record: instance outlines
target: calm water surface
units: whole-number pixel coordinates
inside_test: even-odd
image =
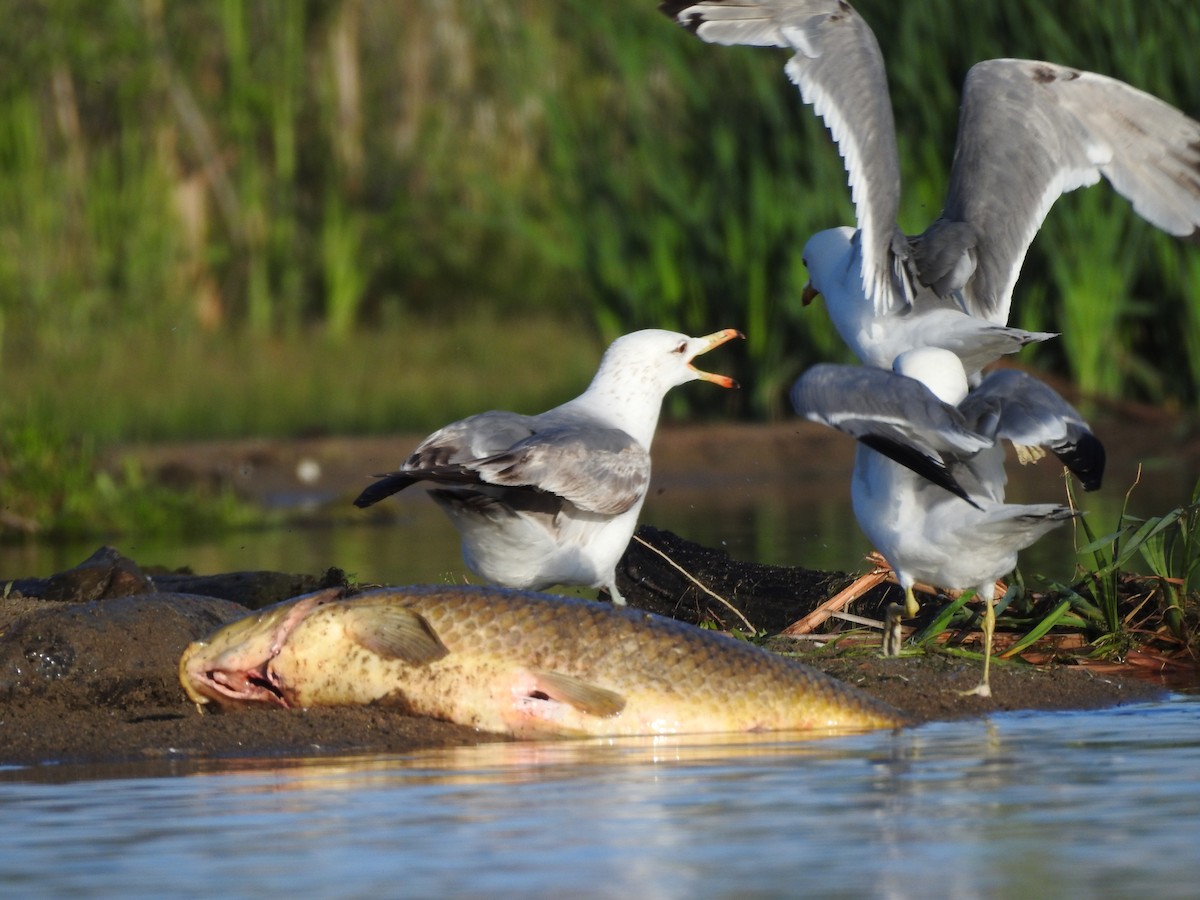
[[[741,561],[857,572],[871,547],[854,522],[848,490],[855,442],[817,426],[797,425],[683,428],[656,441],[654,477],[640,520],[709,547],[722,548]],[[185,566],[200,574],[261,569],[313,573],[333,565],[344,569],[366,583],[458,582],[471,577],[462,562],[454,529],[432,502],[415,488],[386,501],[397,521],[381,526],[354,515],[351,524],[286,528],[187,541],[140,536],[120,538],[117,549],[144,565]],[[1079,498],[1097,535],[1113,532],[1124,508],[1136,516],[1160,515],[1188,501],[1200,475],[1200,446],[1181,443],[1173,428],[1161,423],[1153,427],[1132,419],[1103,421],[1096,427],[1108,450],[1104,489]],[[234,445],[206,458],[236,489],[267,504],[310,508],[324,502],[353,513],[349,502],[366,481],[364,473],[385,470],[408,453],[417,439],[398,437],[392,441],[328,445],[320,479],[302,483],[288,454],[318,453],[320,449],[290,451],[288,442],[279,442],[274,466],[257,459],[271,456],[251,441],[240,451]],[[66,546],[0,545],[0,579],[45,576],[78,563],[96,549],[96,539]],[[1023,553],[1020,561],[1028,583],[1038,586],[1038,576],[1069,581],[1075,570],[1075,548],[1087,542],[1063,526]],[[1015,503],[1065,502],[1062,467],[1050,458],[1032,467],[1009,462],[1008,500]]]
[[[171,761],[134,765],[0,770],[0,896],[247,897],[511,896],[686,897],[702,896],[983,897],[1188,897],[1200,894],[1200,701],[1177,695],[1161,703],[1096,712],[1003,714],[979,721],[818,740],[771,735],[726,741],[661,739],[493,745],[400,757],[276,760]],[[855,570],[868,547],[854,524],[843,483],[829,474],[811,474],[834,489],[805,490],[797,473],[766,482],[734,463],[717,479],[666,478],[648,500],[642,519],[746,560]],[[399,525],[284,529],[189,543],[129,539],[118,548],[141,563],[191,567],[197,573],[260,569],[313,572],[336,564],[367,582],[459,581],[464,575],[453,529],[426,497],[405,498]],[[0,547],[0,578],[45,575],[79,562],[96,547]],[[1159,513],[1185,501],[1195,474],[1177,468],[1148,474],[1142,514]],[[1070,532],[1064,529],[1022,566],[1065,579],[1074,566]],[[1126,471],[1087,506],[1107,522],[1116,521],[1130,476]],[[1057,499],[1062,485],[1043,476],[1042,484],[1011,486],[1013,501]]]
[[[132,767],[48,768],[0,771],[0,891],[8,896],[255,897],[635,896],[1052,897],[1196,896],[1200,816],[1200,702],[1179,696],[1162,703],[1086,713],[1002,714],[983,721],[933,724],[910,730],[803,741],[786,735],[703,742],[684,739],[600,740],[482,746],[398,757],[158,763]]]

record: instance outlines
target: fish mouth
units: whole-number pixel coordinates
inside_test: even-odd
[[[225,700],[232,700],[238,703],[254,703],[265,702],[274,704],[284,708],[290,708],[290,703],[270,666],[265,664],[257,669],[240,672],[213,670],[203,673],[204,682],[214,688]]]
[[[186,695],[199,707],[215,702],[219,706],[234,706],[264,703],[290,708],[289,692],[273,669],[272,662],[296,626],[315,608],[344,596],[344,588],[336,587],[322,590],[265,609],[225,625],[208,638],[191,643],[180,658],[179,676]]]
[[[265,703],[290,709],[291,705],[281,684],[267,661],[257,668],[235,671],[231,670],[187,667],[187,678],[184,682],[185,690],[191,700],[199,706],[214,703],[220,708]],[[186,654],[184,659],[185,667],[188,658]]]
[[[693,339],[701,345],[692,355],[692,359],[709,351],[735,338],[740,338],[744,339],[744,335],[736,329],[729,328],[718,331],[711,334]],[[700,380],[710,382],[725,388],[739,388],[739,382],[728,376],[711,373],[698,369],[689,362],[688,367],[696,376]]]

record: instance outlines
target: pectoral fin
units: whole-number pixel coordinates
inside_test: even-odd
[[[348,636],[360,645],[381,657],[400,660],[415,666],[423,666],[446,656],[449,652],[425,618],[410,609],[392,604],[367,604],[346,611],[344,627]]]
[[[623,710],[627,702],[623,695],[581,680],[575,677],[553,672],[537,670],[531,673],[534,678],[535,690],[545,695],[549,699],[569,705],[584,713],[602,718],[613,717]]]

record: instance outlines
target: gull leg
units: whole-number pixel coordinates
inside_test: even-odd
[[[887,606],[882,651],[884,657],[894,657],[899,656],[903,640],[902,627],[902,615],[903,609],[899,604],[892,602]]]
[[[614,580],[605,586],[610,596],[611,601],[614,606],[626,606],[627,602],[618,590],[614,578]]]
[[[985,609],[983,623],[984,645],[984,664],[982,681],[976,688],[962,693],[965,695],[971,695],[985,697],[992,697],[989,679],[990,662],[995,624],[995,615],[994,600],[989,596],[985,603]],[[989,590],[989,594],[995,591]]]
[[[903,640],[901,625],[902,618],[910,618],[916,615],[920,609],[912,588],[908,585],[905,589],[905,604],[902,608],[898,603],[890,603],[885,611],[885,625],[883,637],[882,652],[885,657],[892,657],[899,656]]]

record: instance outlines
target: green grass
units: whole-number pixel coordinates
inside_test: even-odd
[[[316,328],[275,336],[190,330],[114,329],[89,335],[89,339],[13,348],[0,362],[0,379],[6,388],[0,399],[0,434],[27,427],[50,434],[84,435],[98,444],[140,440],[350,433],[357,434],[429,429],[489,407],[537,412],[570,398],[587,385],[605,348],[589,329],[546,317],[504,320],[481,313],[473,318],[446,322],[422,318],[402,318],[384,328],[338,337]]]
[[[622,332],[653,325],[700,333],[731,325],[747,332],[738,416],[786,416],[785,388],[804,365],[845,356],[820,308],[801,313],[796,302],[806,276],[797,251],[810,232],[852,221],[846,178],[830,139],[781,72],[787,54],[770,49],[708,46],[659,15],[654,0],[481,3],[476,0],[407,0],[403,3],[299,2],[117,3],[19,3],[0,37],[6,65],[0,79],[0,355],[34,344],[55,359],[70,359],[76,342],[107,337],[218,327],[226,343],[320,331],[348,349],[360,334],[412,317],[575,316],[603,343]],[[863,0],[858,6],[880,38],[895,101],[905,187],[901,224],[919,231],[935,216],[946,181],[961,80],[971,62],[996,56],[1048,58],[1122,77],[1196,115],[1200,97],[1193,61],[1200,5],[1113,0],[1082,16],[1067,0],[935,0],[915,5]],[[1067,374],[1089,393],[1138,397],[1194,410],[1199,392],[1197,250],[1147,230],[1108,187],[1097,187],[1056,207],[1027,260],[1014,304],[1015,319],[1068,333],[1063,346],[1040,347],[1025,356]]]
[[[99,466],[99,450],[93,441],[28,428],[4,432],[0,442],[0,540],[35,538],[61,542],[77,538],[135,534],[184,537],[204,535],[224,530],[270,525],[277,518],[237,498],[229,488],[167,487],[148,479],[136,464],[126,462],[116,473]]]

